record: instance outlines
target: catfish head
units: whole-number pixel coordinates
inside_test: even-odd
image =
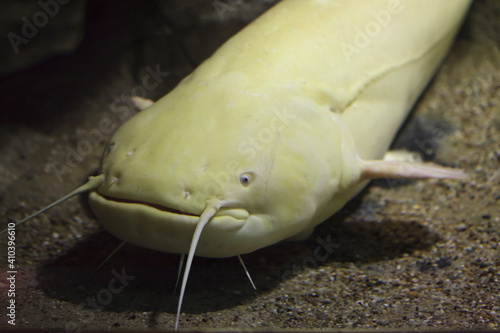
[[[356,161],[355,148],[337,116],[308,98],[301,98],[286,89],[249,87],[243,74],[232,74],[207,83],[190,76],[169,94],[125,123],[113,136],[102,158],[101,171],[106,180],[90,194],[90,204],[101,223],[116,236],[130,243],[166,252],[184,254],[189,252],[195,230],[205,212],[213,211],[196,243],[195,255],[208,257],[227,257],[251,252],[312,229],[316,225],[342,207],[353,194],[351,188],[360,178],[360,164]]]

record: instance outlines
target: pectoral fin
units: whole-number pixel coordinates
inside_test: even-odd
[[[422,156],[417,152],[411,152],[407,150],[403,149],[399,149],[401,150],[391,150],[385,153],[383,157],[384,162],[385,161],[398,161],[402,162],[421,163],[423,162]]]
[[[445,167],[432,163],[414,163],[405,161],[389,160],[374,160],[372,161],[361,161],[361,175],[362,179],[391,178],[416,179],[435,178],[449,178],[458,179],[467,177],[466,173],[460,169]]]
[[[142,111],[153,105],[154,103],[152,100],[144,98],[137,96],[132,96],[131,99],[136,108]]]

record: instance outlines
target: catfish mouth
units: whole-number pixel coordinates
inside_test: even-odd
[[[116,203],[133,204],[138,204],[148,206],[167,213],[188,216],[190,216],[198,218],[201,216],[199,215],[179,210],[169,207],[153,203],[149,203],[144,201],[136,200],[125,199],[115,198],[107,195],[103,195],[99,194],[101,197],[109,201],[118,202]]]
[[[101,203],[116,207],[126,207],[139,206],[156,214],[163,214],[165,218],[173,222],[182,223],[196,224],[202,215],[184,210],[174,208],[164,205],[138,200],[118,198],[98,193],[98,191],[93,191],[90,196],[92,199],[100,201]],[[237,229],[243,226],[250,214],[246,209],[232,206],[230,207],[222,207],[214,214],[212,224],[216,224],[220,227],[225,226],[221,229],[228,231]]]

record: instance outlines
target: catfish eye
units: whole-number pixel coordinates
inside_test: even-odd
[[[115,143],[113,142],[109,144],[105,151],[105,154],[109,154],[114,148],[115,147]]]
[[[241,185],[245,187],[246,187],[252,182],[253,178],[254,177],[252,173],[248,172],[243,172],[245,173],[240,174],[239,179]]]
[[[108,144],[108,145],[104,150],[102,155],[101,162],[112,152],[115,146],[115,144],[116,143],[112,142]]]

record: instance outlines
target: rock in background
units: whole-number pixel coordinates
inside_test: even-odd
[[[43,0],[15,1],[1,0],[0,5],[0,33],[2,37],[0,45],[0,75],[24,69],[53,56],[72,52],[77,48],[84,35],[84,30],[86,7],[86,0]]]

